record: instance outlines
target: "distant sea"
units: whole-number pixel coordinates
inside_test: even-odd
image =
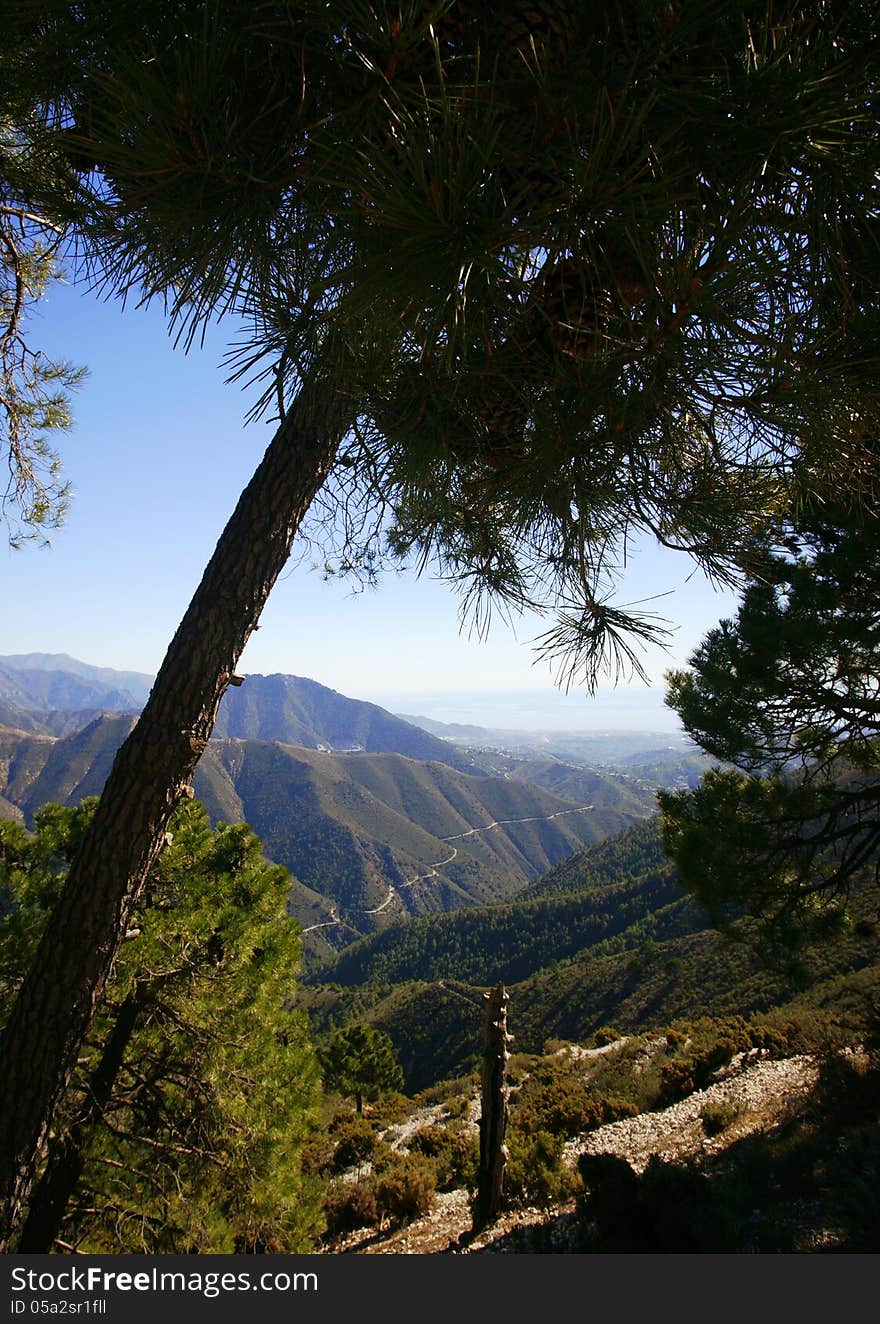
[[[376,703],[394,713],[431,718],[439,722],[468,724],[493,729],[544,731],[632,731],[683,734],[679,719],[663,702],[664,690],[629,687],[599,690],[594,696],[550,690],[519,691],[403,692],[380,691],[359,693],[358,697]]]

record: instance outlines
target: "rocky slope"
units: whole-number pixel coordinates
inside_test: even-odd
[[[759,1052],[738,1055],[712,1084],[667,1108],[611,1123],[572,1140],[565,1148],[565,1161],[574,1168],[581,1153],[606,1154],[625,1159],[636,1173],[643,1172],[652,1156],[672,1161],[717,1157],[746,1136],[770,1131],[805,1104],[817,1079],[818,1062],[806,1053],[773,1061]],[[468,1192],[462,1188],[438,1194],[431,1212],[405,1226],[383,1230],[359,1230],[328,1245],[325,1253],[392,1254],[567,1252],[579,1250],[575,1202],[507,1211],[477,1236],[472,1236]],[[419,1128],[443,1121],[442,1106],[422,1109],[386,1132],[386,1137],[397,1151],[408,1152],[408,1143]],[[708,1137],[700,1116],[707,1104],[725,1105],[736,1119],[715,1137]],[[616,1044],[597,1049],[580,1049],[573,1045],[564,1051],[588,1058],[620,1046]],[[476,1133],[479,1105],[475,1098],[471,1108],[471,1123]]]

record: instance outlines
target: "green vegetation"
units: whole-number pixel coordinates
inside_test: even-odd
[[[0,498],[0,521],[6,525],[9,545],[16,549],[29,540],[48,542],[48,533],[64,522],[70,493],[54,443],[72,424],[71,397],[86,375],[85,370],[53,356],[34,342],[33,320],[43,297],[65,275],[60,258],[65,236],[64,207],[55,202],[42,207],[37,200],[44,185],[58,183],[59,173],[65,175],[68,187],[73,187],[73,172],[66,168],[61,153],[39,147],[44,134],[43,117],[26,96],[18,99],[8,63],[0,60],[0,77],[5,85],[0,115],[0,448],[5,476]]]
[[[543,786],[557,794],[565,796],[579,805],[590,804],[594,812],[601,814],[609,809],[621,816],[621,827],[625,826],[624,813],[634,822],[655,811],[656,803],[653,791],[640,785],[632,778],[619,775],[612,776],[593,767],[575,766],[550,758],[532,758],[513,764],[509,774],[511,778]]]
[[[581,1188],[576,1176],[563,1161],[564,1134],[542,1130],[535,1133],[513,1132],[508,1137],[509,1157],[505,1173],[504,1202],[507,1206],[537,1206],[546,1208],[568,1198]]]
[[[436,1181],[432,1165],[418,1154],[395,1155],[364,1179],[332,1186],[325,1199],[325,1213],[328,1236],[338,1236],[361,1228],[403,1224],[428,1213],[433,1206]]]
[[[655,822],[636,826],[565,862],[531,887],[522,902],[414,921],[357,944],[327,967],[336,982],[318,982],[320,974],[298,990],[296,1002],[309,1012],[317,1032],[364,1018],[390,1034],[404,1069],[407,1089],[417,1090],[474,1066],[480,1041],[479,1002],[483,988],[498,977],[510,982],[517,1050],[538,1053],[549,1039],[587,1044],[606,1026],[627,1035],[699,1017],[769,1016],[773,1008],[849,1005],[853,1034],[865,1024],[858,989],[868,987],[880,960],[873,882],[867,877],[851,889],[848,920],[835,932],[806,945],[782,962],[767,963],[752,922],[742,921],[726,937],[715,932],[695,902],[679,893],[670,864],[663,864]],[[585,941],[566,959],[559,959],[570,936],[554,923],[563,914]],[[514,983],[510,970],[533,967],[530,974]],[[645,869],[641,881],[628,881],[628,870]],[[448,977],[462,966],[468,973],[468,981]],[[603,924],[595,928],[593,909]],[[355,983],[358,974],[373,982]]]
[[[462,1187],[474,1189],[476,1185],[479,1150],[478,1140],[472,1128],[468,1129],[464,1123],[450,1120],[443,1125],[434,1125],[423,1127],[415,1132],[410,1143],[411,1149],[431,1159],[435,1168],[437,1190],[444,1191]],[[447,1107],[447,1112],[451,1119],[453,1110]]]
[[[260,843],[245,825],[210,828],[204,808],[190,801],[176,813],[171,839],[155,868],[65,1099],[22,1227],[20,1250],[47,1251],[54,1245],[91,1253],[293,1252],[310,1249],[321,1230],[321,1185],[302,1174],[299,1152],[316,1122],[318,1071],[303,1016],[282,1009],[296,978],[300,953],[298,926],[285,915],[287,872],[262,860]],[[5,1015],[62,883],[69,859],[94,810],[94,801],[75,809],[47,805],[38,813],[34,837],[15,824],[0,821],[0,1016]]]
[[[394,1095],[404,1080],[391,1045],[396,1038],[411,1089],[431,1062],[433,1080],[449,1060],[456,1069],[476,1061],[480,1042],[479,989],[460,983],[303,989],[294,1000],[330,999],[320,1059],[327,1088],[351,1096],[358,1112],[338,1114],[319,1128],[314,1115],[314,1065],[297,1016],[280,1010],[297,962],[297,939],[280,914],[286,874],[259,861],[259,844],[246,827],[209,829],[203,808],[194,802],[183,807],[138,921],[141,932],[125,944],[117,975],[64,1109],[68,1122],[34,1191],[23,1237],[36,1237],[52,1208],[50,1175],[82,1161],[56,1236],[80,1249],[305,1249],[326,1227],[327,1247],[350,1231],[393,1229],[430,1211],[435,1191],[474,1187],[477,1155],[476,1129],[462,1117],[473,1080],[453,1081],[426,1094],[443,1102],[443,1118],[414,1132],[403,1154],[391,1149],[382,1132],[413,1109],[412,1101]],[[834,1049],[862,1031],[875,967],[778,991],[762,1016],[665,1016],[658,1002],[650,1030],[644,1019],[630,1023],[624,1004],[605,988],[616,1024],[596,1017],[592,1030],[537,1046],[547,1025],[532,989],[583,967],[584,955],[512,988],[517,1052],[513,1059],[505,1205],[549,1207],[579,1197],[582,1248],[744,1249],[748,1246],[800,1248],[807,1232],[792,1225],[771,1232],[768,1213],[746,1227],[743,1186],[770,1205],[772,1182],[810,1184],[804,1166],[819,1142],[805,1121],[781,1169],[771,1141],[734,1142],[736,1175],[653,1162],[642,1178],[612,1160],[585,1159],[578,1175],[564,1159],[565,1141],[615,1120],[664,1107],[705,1086],[739,1052],[823,1051],[832,1065]],[[2,997],[8,1002],[91,808],[45,808],[33,838],[12,822],[3,824]],[[702,1004],[743,1004],[750,968],[758,985],[779,975],[752,964],[750,949],[700,931],[665,941],[649,940],[608,954],[600,941],[591,950],[603,985],[616,963],[637,956],[642,981],[702,981],[713,967],[693,962],[706,941],[733,964],[703,985]],[[625,916],[632,888],[614,872],[643,863],[650,878],[657,867],[656,825],[642,824],[556,868],[521,908],[609,904],[617,896]],[[857,1234],[854,1214],[839,1214],[847,1246],[869,1244],[871,1212],[849,1157],[833,1166],[843,1185],[821,1197],[869,1221]],[[86,1113],[132,1001],[132,989],[150,1029],[126,1031],[126,1050],[101,1115]],[[846,952],[876,948],[867,885],[853,897],[867,912],[838,937]],[[740,1114],[730,1104],[706,1103],[700,1113],[707,1138],[730,1132]],[[239,1074],[237,1086],[214,1078],[219,1060],[210,1029],[216,1016],[242,1035],[221,1055],[224,1075]],[[281,955],[280,968],[257,997],[245,953],[259,948],[261,985],[271,950]],[[198,1106],[173,1088],[174,1074],[205,1082]],[[862,1108],[853,1149],[869,1167],[873,1161]],[[154,1065],[149,1107],[139,1101],[131,1083]],[[144,1213],[137,1235],[119,1212],[123,1197]],[[163,978],[156,952],[168,962],[185,941],[184,966]],[[247,1084],[239,1076],[271,1062],[274,1085],[256,1073]],[[650,1231],[659,1202],[671,1211],[662,1231]],[[645,910],[655,918],[681,901],[653,907],[649,886]],[[815,976],[835,960],[827,950],[816,954]],[[569,1047],[566,1038],[593,1042],[592,1055]],[[101,1204],[84,1208],[80,1191],[87,1189]],[[199,1143],[200,1158],[178,1151]],[[446,920],[481,919],[476,910]],[[252,1015],[261,1017],[261,1034],[255,1037]],[[326,1032],[340,1014],[348,1023]]]
[[[212,764],[218,778],[231,783],[246,818],[260,834],[271,857],[285,864],[306,885],[339,902],[341,916],[361,934],[411,911],[417,914],[504,899],[551,865],[629,821],[626,811],[609,804],[600,811],[551,816],[572,805],[551,791],[497,777],[465,775],[442,764],[421,762],[395,754],[330,756],[297,748],[250,741],[209,747],[196,776],[196,791],[204,795],[203,771]],[[385,902],[389,883],[398,888],[399,899],[373,921],[362,913]],[[502,826],[468,837],[460,837],[471,828],[502,820]],[[429,875],[432,865],[447,860],[436,879]],[[399,885],[429,874],[421,883],[401,889]]]
[[[709,772],[695,792],[661,795],[664,842],[675,860],[682,884],[695,894],[719,922],[746,909],[789,939],[805,928],[820,932],[840,921],[849,887],[878,862],[880,785],[880,717],[877,694],[880,635],[876,606],[880,585],[880,521],[874,511],[860,508],[856,491],[848,504],[807,505],[800,510],[783,552],[767,557],[759,575],[749,583],[737,616],[711,631],[690,660],[690,671],[671,673],[668,699],[695,740],[712,755],[737,767]]]
[[[387,1146],[383,1146],[374,1126],[359,1113],[354,1116],[342,1114],[330,1122],[329,1133],[333,1143],[332,1155],[327,1166],[331,1172],[339,1174],[351,1169],[373,1164],[387,1153]]]
[[[720,1134],[729,1128],[740,1115],[741,1110],[736,1104],[726,1104],[722,1102],[708,1102],[700,1109],[700,1116],[706,1135],[711,1138]]]
[[[660,840],[656,815],[652,815],[639,824],[608,836],[600,843],[560,863],[523,891],[522,898],[550,895],[586,894],[603,887],[645,877],[652,878],[669,872],[668,863]]]
[[[12,136],[0,184],[16,204],[60,210],[108,290],[162,300],[185,345],[225,312],[251,333],[233,355],[233,371],[265,388],[255,412],[272,411],[280,425],[169,649],[145,711],[114,767],[94,829],[84,839],[22,998],[7,1020],[2,1048],[12,1084],[0,1110],[4,1244],[63,1082],[88,1032],[94,1008],[169,820],[177,788],[189,782],[231,672],[317,495],[324,490],[326,528],[343,529],[335,565],[371,581],[386,558],[434,568],[462,587],[479,627],[492,603],[556,613],[538,648],[568,680],[640,670],[639,642],[664,634],[654,617],[608,599],[635,534],[684,549],[712,577],[734,583],[784,530],[791,504],[858,482],[872,491],[875,464],[860,427],[875,409],[876,29],[868,7],[841,3],[743,12],[727,3],[684,4],[680,11],[637,0],[614,6],[515,7],[500,18],[465,0],[393,11],[382,5],[266,6],[259,26],[241,5],[197,6],[166,0],[119,7],[96,1],[16,11],[2,46],[4,117]],[[45,1049],[22,1099],[30,1038],[38,1021]],[[302,51],[303,77],[291,78],[290,51]]]
[[[462,982],[491,984],[502,978],[516,982],[552,963],[570,957],[627,930],[679,894],[672,878],[652,887],[636,882],[586,896],[555,898],[479,908],[410,920],[352,945],[331,962],[308,973],[310,983],[330,982],[352,987],[370,982],[397,983],[415,980],[438,980],[451,970]]]
[[[376,1201],[381,1216],[386,1215],[394,1222],[407,1222],[428,1212],[433,1204],[436,1180],[432,1165],[422,1156],[415,1154],[397,1158],[381,1169],[377,1175],[376,1184]]]
[[[358,1111],[338,1113],[320,1127],[314,1117],[314,1065],[297,1015],[280,1010],[298,961],[295,934],[280,917],[287,875],[259,861],[259,844],[246,827],[209,829],[201,805],[184,806],[138,922],[141,932],[125,944],[117,975],[65,1107],[66,1126],[35,1188],[24,1236],[36,1238],[52,1210],[50,1173],[82,1165],[57,1228],[60,1243],[90,1248],[310,1248],[324,1228],[327,1248],[352,1230],[390,1230],[430,1211],[435,1191],[474,1188],[477,1158],[476,1128],[464,1119],[472,1077],[439,1083],[438,1077],[475,1066],[480,1049],[480,987],[460,981],[402,982],[374,973],[372,985],[315,984],[294,991],[294,1003],[309,1008],[323,1043],[319,1056],[327,1088],[351,1097]],[[832,1063],[834,1048],[864,1036],[869,999],[880,991],[869,881],[854,890],[851,924],[789,974],[763,967],[748,944],[726,942],[706,929],[692,903],[675,896],[674,875],[661,862],[656,821],[637,825],[567,861],[531,887],[522,903],[412,921],[399,932],[440,963],[459,968],[463,957],[445,937],[447,923],[472,932],[474,971],[492,960],[489,919],[531,930],[536,958],[529,980],[511,988],[515,1032],[505,1205],[548,1207],[580,1198],[580,1245],[589,1250],[653,1245],[649,1228],[659,1201],[672,1211],[656,1243],[672,1249],[740,1249],[776,1234],[797,1250],[808,1233],[792,1228],[772,1234],[765,1213],[756,1228],[742,1226],[750,1167],[734,1176],[654,1162],[642,1178],[609,1162],[585,1160],[579,1175],[563,1157],[566,1140],[621,1118],[666,1106],[705,1086],[737,1053],[823,1051]],[[33,838],[12,822],[3,825],[2,997],[8,1000],[92,806],[79,810],[47,807]],[[252,941],[266,951],[260,916],[277,929],[282,968],[252,1005],[265,1031],[222,1059],[226,1073],[273,1061],[280,1037],[296,1062],[298,1097],[279,1109],[278,1090],[293,1079],[275,1062],[275,1086],[214,1081],[211,1016],[254,1030],[235,1008],[247,1001],[244,953]],[[600,932],[567,963],[555,956],[542,968],[539,915],[557,913],[571,927],[591,906],[604,921]],[[84,1112],[131,1004],[132,986],[149,1009],[150,1036],[133,1031],[101,1116]],[[414,1132],[401,1154],[382,1135],[415,1106],[396,1092],[405,1079],[410,1090],[438,1082],[423,1098],[443,1102],[442,1117]],[[199,1109],[156,1076],[149,1109],[132,1098],[131,1081],[152,1062],[206,1081]],[[781,1170],[769,1138],[760,1157],[755,1198],[772,1203],[771,1184],[801,1171],[792,1157]],[[738,1120],[736,1107],[709,1102],[700,1111],[706,1137],[724,1136]],[[870,1222],[865,1189],[842,1161],[840,1200]],[[167,958],[186,939],[185,965],[158,986],[157,942]],[[122,1197],[145,1212],[137,1235],[119,1213]],[[802,1166],[819,1142],[804,1131],[795,1148]],[[379,951],[396,936],[391,930],[351,949]],[[219,901],[227,890],[249,907],[249,919]],[[103,1203],[85,1211],[79,1193],[86,1185]],[[204,1151],[199,1159],[178,1154],[184,1138]],[[853,1146],[870,1168],[868,1131]],[[860,1244],[849,1213],[845,1244]],[[592,1055],[570,1047],[569,1039],[593,1044]],[[227,1154],[214,1173],[211,1144]],[[597,1000],[589,1020],[583,1020],[591,988]],[[750,997],[761,1015],[744,1016]],[[496,939],[495,958],[510,950]],[[209,1002],[223,991],[220,1013]],[[123,1182],[116,1163],[132,1170]],[[711,1235],[702,1225],[717,1215]]]
[[[672,867],[662,857],[656,819],[624,832],[568,859],[523,892],[515,902],[408,920],[351,945],[331,961],[310,971],[307,982],[355,985],[440,980],[452,972],[457,980],[473,983],[514,982],[590,948],[613,950],[616,936],[622,946],[632,946],[641,925],[650,920],[653,934],[656,915],[682,898]]]
[[[565,1140],[628,1116],[632,1116],[643,1110],[630,1098],[608,1093],[593,1083],[588,1070],[579,1062],[550,1057],[535,1062],[522,1085],[514,1092],[511,1105],[510,1124],[512,1133],[531,1135],[549,1133]]]
[[[394,1054],[393,1046],[387,1034],[368,1025],[352,1025],[335,1033],[320,1054],[321,1065],[326,1087],[347,1096],[354,1096],[358,1114],[362,1113],[364,1099],[374,1101],[386,1093],[398,1091],[403,1086],[403,1074]]]
[[[566,1245],[554,1244],[551,1230],[497,1246],[512,1250],[664,1253],[843,1251],[876,1249],[880,1223],[876,1198],[878,1097],[877,1056],[869,1038],[861,1050],[841,1049],[853,1032],[829,1016],[791,1007],[768,1019],[735,1017],[681,1020],[595,1053],[567,1043],[538,1055],[516,1053],[510,1062],[511,1102],[504,1207],[577,1208]],[[339,1175],[327,1195],[328,1248],[337,1248],[337,1238],[353,1230],[391,1228],[429,1211],[432,1191],[464,1186],[473,1194],[476,1157],[476,1126],[464,1120],[462,1105],[476,1093],[474,1077],[440,1082],[408,1105],[439,1104],[433,1121],[388,1148],[387,1118],[374,1112],[361,1118],[338,1117],[331,1125],[334,1159],[326,1145],[323,1162]],[[610,1154],[587,1155],[574,1165],[566,1156],[566,1141],[608,1121],[666,1107],[675,1066],[705,1088],[738,1052],[762,1058],[807,1051],[822,1063],[818,1089],[789,1105],[771,1129],[738,1128],[739,1119],[754,1122],[751,1107],[714,1099],[704,1102],[699,1113],[706,1139],[717,1141],[696,1161],[651,1159],[642,1173]],[[343,1178],[335,1158],[342,1144],[352,1161]],[[863,1006],[861,1031],[871,1028]]]
[[[306,927],[327,918],[327,905],[334,901],[346,926],[333,936],[338,944],[405,914],[465,907],[507,897],[553,863],[629,821],[630,812],[610,781],[597,811],[551,816],[572,806],[555,793],[524,783],[486,776],[469,776],[437,762],[426,763],[395,754],[335,756],[269,741],[212,741],[199,763],[194,784],[213,821],[247,821],[259,835],[269,856],[293,872],[292,912]],[[119,745],[132,727],[131,717],[101,716],[82,729],[52,743],[42,734],[0,730],[0,792],[28,824],[46,801],[75,804],[82,795],[100,793]],[[524,819],[449,844],[440,839],[497,820]],[[440,860],[449,860],[436,878],[401,888]],[[393,906],[379,910],[391,884],[399,890]],[[308,937],[308,955],[315,950],[315,939]]]

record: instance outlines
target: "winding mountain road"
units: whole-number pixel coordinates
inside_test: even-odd
[[[589,804],[557,811],[549,815],[496,820],[484,825],[476,826],[461,833],[437,838],[441,841],[448,843],[464,839],[499,827],[528,822],[550,821],[559,817],[574,813],[579,813],[594,809],[594,804]],[[360,910],[362,915],[374,915],[384,912],[399,895],[400,890],[410,888],[419,882],[428,881],[440,876],[439,869],[449,864],[457,857],[458,847],[453,847],[449,856],[428,866],[429,871],[400,884],[397,888],[389,883],[388,894],[383,902],[375,908]],[[338,918],[335,905],[330,910],[331,920],[311,925],[301,931],[304,935],[317,929],[347,923]]]

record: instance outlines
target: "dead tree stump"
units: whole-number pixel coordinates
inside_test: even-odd
[[[481,1230],[499,1214],[508,1151],[504,1143],[509,1113],[509,1092],[506,1080],[506,1069],[509,1056],[508,1047],[512,1037],[507,1033],[507,1007],[510,997],[501,981],[491,992],[483,995],[486,1002],[484,1025],[481,1114],[479,1125],[480,1149],[477,1193],[473,1209],[473,1231]]]

